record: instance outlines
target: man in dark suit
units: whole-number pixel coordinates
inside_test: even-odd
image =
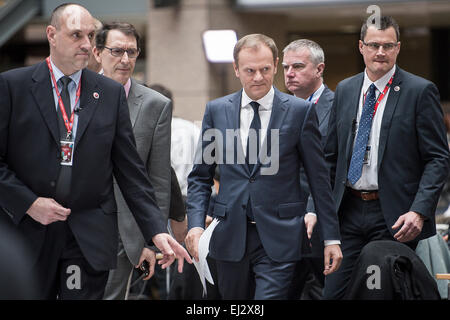
[[[326,159],[330,163],[334,197],[340,221],[344,259],[339,271],[325,279],[324,297],[328,299],[339,299],[343,296],[356,260],[365,244],[375,240],[393,240],[402,242],[414,249],[418,241],[436,234],[434,216],[438,198],[448,174],[449,166],[449,154],[438,90],[433,83],[400,69],[395,63],[400,50],[398,24],[390,17],[381,17],[380,25],[366,23],[362,25],[359,47],[366,66],[365,72],[344,80],[337,87],[329,122],[328,137],[325,150]]]
[[[172,108],[171,101],[157,92],[138,83],[131,77],[140,51],[139,34],[133,25],[122,22],[104,23],[102,28],[96,33],[96,45],[93,51],[97,61],[101,64],[104,75],[122,84],[125,90],[138,153],[144,162],[149,179],[155,190],[156,201],[163,215],[164,221],[167,225],[169,212],[170,190],[170,140]],[[150,274],[143,280],[147,280],[153,275],[155,266],[155,254],[146,245],[145,240],[138,226],[117,185],[114,186],[118,209],[119,247],[117,268],[110,271],[104,298],[108,300],[126,298],[133,268],[141,265],[145,259],[149,262]]]
[[[283,50],[283,63],[285,86],[295,96],[314,103],[317,115],[321,137],[322,147],[325,143],[327,133],[329,116],[334,96],[334,92],[327,87],[323,81],[323,75],[325,67],[325,58],[323,50],[316,42],[306,39],[301,39],[290,42]],[[310,195],[310,191],[308,182],[303,165],[300,170],[300,179],[303,200],[308,203],[304,219],[307,232],[308,239],[311,239],[311,252],[304,253],[301,261],[297,264],[289,298],[294,299],[300,299],[305,286],[307,280],[310,285],[317,285],[316,291],[321,293],[324,282],[324,276],[321,271],[323,262],[322,256],[323,246],[318,236],[319,232],[313,232],[317,220],[315,212],[313,200]],[[315,299],[320,297],[312,295]]]
[[[188,179],[188,232],[186,243],[188,250],[198,260],[198,241],[203,231],[216,164],[220,169],[220,189],[215,201],[213,214],[219,221],[212,234],[209,255],[216,260],[219,291],[224,299],[286,299],[290,283],[294,274],[295,262],[301,258],[301,248],[306,235],[303,222],[306,203],[302,202],[299,177],[300,164],[303,163],[309,180],[319,219],[323,226],[321,235],[323,240],[340,240],[339,230],[321,145],[316,113],[312,104],[283,93],[272,87],[278,61],[278,50],[272,39],[259,33],[242,37],[234,47],[234,67],[236,76],[240,79],[243,89],[235,93],[212,101],[207,104],[202,125],[202,141],[198,145],[194,167]],[[324,252],[325,275],[332,273],[338,268],[342,257],[339,244],[326,245]]]
[[[3,223],[14,224],[27,240],[33,254],[31,267],[38,272],[40,297],[50,299],[58,297],[62,299],[102,299],[109,269],[115,268],[117,260],[117,209],[113,191],[113,172],[147,243],[156,245],[164,255],[162,263],[165,268],[174,261],[176,254],[182,268],[183,257],[190,260],[185,250],[168,234],[159,209],[156,204],[153,189],[145,172],[145,168],[136,150],[124,89],[120,84],[86,69],[91,49],[90,41],[95,29],[92,17],[86,9],[78,5],[64,4],[55,9],[46,31],[50,47],[50,57],[43,62],[33,66],[9,71],[0,75],[0,190],[0,206]]]

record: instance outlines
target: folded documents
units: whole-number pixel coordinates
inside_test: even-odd
[[[220,221],[216,217],[201,235],[199,242],[198,250],[199,260],[198,262],[193,259],[193,263],[199,275],[200,280],[202,284],[203,290],[203,296],[206,296],[207,292],[206,285],[206,280],[213,285],[214,284],[206,258],[209,252],[209,245],[212,233]]]

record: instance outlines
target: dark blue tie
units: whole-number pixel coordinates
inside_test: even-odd
[[[259,106],[260,106],[258,102],[252,101],[250,104],[253,109],[254,113],[254,115],[250,126],[249,135],[247,141],[247,143],[246,162],[250,171],[250,174],[253,170],[253,168],[256,163],[255,158],[254,160],[252,156],[251,162],[253,163],[250,163],[250,131],[252,131],[256,132],[256,155],[259,155],[260,133],[261,126],[261,122],[259,114]],[[251,142],[255,143],[254,141]]]
[[[371,128],[375,104],[376,101],[375,96],[376,85],[371,84],[363,106],[362,115],[361,113],[360,123],[355,143],[353,149],[352,156],[348,173],[348,179],[353,185],[360,179],[362,172],[363,163]]]
[[[55,200],[61,204],[66,205],[68,201],[68,198],[70,193],[71,177],[71,173],[72,167],[70,166],[61,165],[59,174],[56,185]],[[71,107],[70,96],[68,86],[72,80],[69,77],[65,76],[58,80],[62,83],[61,98],[64,105],[67,116],[70,120],[71,114]],[[58,106],[57,112],[58,116],[58,122],[61,140],[65,139],[67,135],[67,130],[65,125],[60,107]]]
[[[258,102],[252,101],[250,104],[254,111],[254,115],[250,126],[249,135],[247,141],[246,163],[247,163],[250,173],[252,173],[255,163],[250,163],[250,138],[249,140],[250,135],[250,131],[256,131],[257,143],[256,149],[257,151],[257,156],[259,153],[259,143],[260,137],[261,122],[259,114],[259,106],[260,106]],[[250,221],[254,221],[254,218],[250,196],[247,203],[246,211],[246,215]],[[252,159],[252,162],[256,162],[255,159]]]

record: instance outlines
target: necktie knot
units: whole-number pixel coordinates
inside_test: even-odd
[[[60,81],[62,84],[64,89],[68,88],[69,83],[72,81],[70,77],[66,76],[63,76],[60,80]]]
[[[254,101],[253,100],[250,104],[255,114],[257,114],[258,113],[260,104],[258,102]]]
[[[369,87],[369,92],[368,94],[369,96],[373,95],[373,96],[375,95],[376,87],[374,83],[372,83]]]

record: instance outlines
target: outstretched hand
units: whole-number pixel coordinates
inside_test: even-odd
[[[162,259],[157,262],[164,269],[171,265],[177,258],[178,261],[178,272],[181,273],[183,269],[184,261],[185,260],[191,265],[192,261],[187,251],[171,236],[167,233],[160,233],[151,238],[156,247],[160,250],[163,255]]]

